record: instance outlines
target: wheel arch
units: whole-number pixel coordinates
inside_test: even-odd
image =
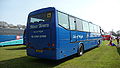
[[[84,44],[81,42],[80,41],[77,51],[78,56],[82,56],[84,52]],[[81,55],[80,52],[82,52],[82,53]],[[82,47],[82,51],[81,50]]]
[[[79,49],[82,45],[84,48],[84,43],[83,42],[79,42],[79,47],[78,47]]]

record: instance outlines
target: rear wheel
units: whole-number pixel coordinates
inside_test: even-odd
[[[82,56],[84,52],[84,48],[82,43],[80,47],[78,50],[78,56]]]
[[[100,47],[100,41],[99,39],[97,47]]]

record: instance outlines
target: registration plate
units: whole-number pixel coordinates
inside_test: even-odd
[[[36,52],[43,52],[43,50],[36,50]]]

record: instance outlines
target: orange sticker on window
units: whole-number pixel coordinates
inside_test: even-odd
[[[51,18],[51,13],[47,13],[47,18]]]

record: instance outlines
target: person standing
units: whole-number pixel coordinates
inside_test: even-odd
[[[119,44],[119,37],[117,37],[116,39],[118,46]]]
[[[112,46],[112,37],[110,37],[109,39],[110,43],[109,41],[109,46]]]

